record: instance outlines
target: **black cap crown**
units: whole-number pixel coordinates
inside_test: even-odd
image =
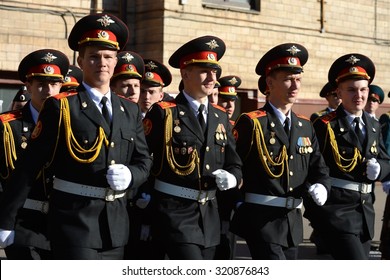
[[[74,26],[68,38],[68,44],[71,49],[78,52],[80,45],[97,45],[111,49],[118,50],[123,49],[127,42],[129,35],[129,31],[125,23],[124,23],[118,18],[112,15],[104,13],[99,14],[94,14],[88,15],[80,19]]]
[[[15,96],[13,100],[13,101],[18,102],[25,102],[30,100],[31,98],[30,94],[27,91],[27,90],[26,86],[22,86],[18,91]]]
[[[371,84],[370,86],[369,84],[369,98],[375,98],[379,103],[380,105],[383,102],[384,98],[384,92],[382,88],[376,85]]]
[[[303,46],[299,44],[293,43],[287,43],[276,46],[267,52],[259,61],[257,65],[255,70],[257,74],[262,76],[266,76],[272,71],[278,69],[283,69],[295,73],[299,73],[303,72],[303,65],[307,62],[308,58],[308,53],[307,49]]]
[[[241,85],[241,78],[237,76],[233,75],[228,75],[230,76],[224,76],[217,81],[221,84],[220,85],[218,89],[218,96],[227,99],[236,99],[237,97],[237,93],[236,89]]]
[[[169,65],[175,68],[184,68],[189,65],[194,64],[198,64],[203,65],[207,67],[218,68],[220,67],[218,62],[222,57],[225,52],[226,47],[224,42],[220,38],[213,36],[206,36],[200,37],[192,40],[186,43],[173,53],[169,60]]]
[[[145,67],[143,58],[138,54],[134,52],[130,51],[122,51],[124,52],[119,52],[117,56],[118,60],[117,65],[116,65],[112,79],[113,80],[118,77],[124,77],[137,79],[141,80],[143,78],[145,70]]]
[[[168,68],[163,64],[158,61],[151,59],[144,59],[145,69],[144,78],[143,76],[142,84],[147,84],[151,86],[157,86],[166,87],[170,84],[172,80],[172,76]]]
[[[334,85],[333,85],[329,82],[325,84],[321,90],[319,95],[324,98],[330,94],[332,94],[336,89]]]
[[[63,53],[57,50],[51,49],[43,49],[32,52],[23,58],[19,65],[18,71],[19,77],[22,82],[26,82],[28,79],[33,78],[54,81],[58,81],[62,82],[68,71],[69,67],[69,60],[67,56]]]

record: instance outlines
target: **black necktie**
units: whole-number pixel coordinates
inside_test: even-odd
[[[355,128],[354,130],[356,134],[361,145],[364,146],[364,137],[362,132],[359,126],[359,122],[360,123],[359,117],[355,117],[354,121],[355,123]]]
[[[198,113],[198,120],[200,124],[201,128],[203,132],[204,135],[206,131],[206,124],[204,119],[203,112],[205,108],[205,106],[206,105],[202,104],[199,106]]]
[[[290,138],[290,121],[288,117],[287,116],[284,122],[284,130],[288,138]]]
[[[102,114],[108,125],[111,125],[111,120],[110,116],[107,106],[106,102],[107,103],[108,98],[104,96],[101,101],[102,107]]]

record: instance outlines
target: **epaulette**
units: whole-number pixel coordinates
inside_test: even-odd
[[[323,122],[327,124],[328,123],[337,116],[337,115],[336,111],[332,111],[334,112],[331,112],[325,115],[320,117],[319,119]]]
[[[226,109],[223,107],[214,103],[210,103],[213,107],[220,110],[224,112],[226,112]]]
[[[71,96],[78,94],[78,92],[76,91],[72,92],[62,92],[58,94],[53,96],[54,98],[58,99],[58,100],[66,97]]]
[[[177,104],[174,102],[161,101],[157,103],[162,109],[171,108],[171,107],[175,107]]]
[[[298,118],[310,121],[310,120],[307,116],[298,114],[295,115],[298,117]]]
[[[245,114],[251,119],[253,119],[266,116],[267,114],[267,112],[263,110],[257,110],[253,111]]]
[[[0,119],[2,123],[6,123],[20,118],[22,117],[22,110],[15,110],[13,111],[7,112],[0,115]]]

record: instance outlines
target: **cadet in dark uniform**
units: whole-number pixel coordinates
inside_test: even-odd
[[[221,222],[221,240],[216,249],[215,259],[234,259],[235,250],[236,236],[229,231],[231,217],[236,205],[241,199],[238,188],[234,188],[226,191],[221,191],[217,190],[217,198]],[[234,75],[228,75],[230,76],[225,76],[218,79],[219,86],[218,88],[218,105],[225,109],[228,115],[230,122],[233,128],[235,122],[232,119],[235,109],[235,102],[237,98],[237,89],[241,84],[241,78]]]
[[[369,84],[369,93],[367,101],[367,103],[364,110],[372,117],[376,120],[378,120],[378,117],[376,116],[376,112],[379,107],[379,105],[383,103],[384,98],[384,94],[383,90],[379,86],[371,84],[370,86]]]
[[[311,115],[310,120],[313,122],[319,117],[327,114],[333,111],[340,105],[342,101],[337,95],[334,87],[331,83],[327,82],[323,87],[320,92],[320,97],[324,98],[327,100],[328,104],[327,108],[324,109]]]
[[[13,229],[15,210],[21,207],[29,190],[28,182],[34,178],[42,167],[50,163],[53,168],[55,177],[49,203],[49,232],[52,252],[55,259],[123,259],[124,246],[128,243],[129,221],[126,207],[127,203],[126,190],[139,187],[147,178],[152,163],[145,140],[139,107],[135,103],[111,93],[109,85],[117,60],[117,51],[125,46],[128,36],[128,30],[125,24],[114,16],[107,14],[93,14],[80,19],[73,28],[67,40],[71,49],[80,52],[77,61],[83,71],[83,81],[76,94],[69,94],[47,99],[40,113],[38,122],[32,134],[30,143],[21,162],[23,166],[30,166],[20,172],[15,172],[10,181],[9,188],[12,192],[6,194],[0,213],[0,227],[4,229]]]
[[[64,77],[67,73],[69,66],[69,61],[65,54],[59,51],[50,49],[42,49],[30,53],[20,62],[18,72],[21,81],[25,83],[28,94],[32,98],[23,108],[5,113],[0,115],[0,142],[3,149],[0,149],[0,180],[7,193],[12,186],[7,186],[11,175],[16,169],[22,172],[31,168],[31,163],[25,164],[18,164],[29,144],[31,134],[37,122],[38,115],[46,99],[59,93],[61,88]],[[21,202],[21,209],[15,209],[9,214],[13,215],[8,227],[1,223],[0,227],[10,234],[14,235],[14,240],[10,237],[4,245],[0,237],[2,247],[5,248],[5,252],[8,259],[50,259],[50,246],[48,238],[47,225],[48,198],[52,185],[53,180],[49,165],[40,171],[39,177],[30,181],[31,191]],[[1,216],[6,216],[7,212],[2,212]],[[6,203],[6,199],[0,203]]]
[[[385,205],[382,222],[382,227],[380,237],[380,245],[379,250],[381,251],[382,255],[381,254],[382,259],[390,259],[390,181],[385,181],[387,182],[383,182],[383,190],[387,195]],[[382,133],[384,144],[388,154],[390,155],[390,111],[381,115],[379,119],[382,129]],[[387,96],[390,97],[390,91]]]
[[[141,85],[141,81],[144,75],[144,62],[142,57],[138,54],[134,52],[128,51],[124,51],[117,54],[118,62],[115,68],[113,77],[110,84],[112,91],[119,95],[127,98],[136,103],[139,101]]]
[[[61,92],[76,92],[79,85],[82,83],[83,79],[83,74],[82,70],[78,67],[74,65],[70,65],[69,68],[68,72],[64,79],[64,83],[62,85]]]
[[[224,190],[236,187],[237,183],[241,181],[241,161],[235,150],[235,142],[231,132],[229,120],[226,112],[219,107],[208,102],[208,95],[215,84],[219,60],[225,52],[225,43],[217,37],[211,36],[203,36],[190,41],[175,51],[168,61],[173,68],[179,68],[183,82],[184,88],[178,95],[174,102],[159,102],[153,105],[146,115],[144,122],[146,137],[150,149],[153,154],[154,162],[152,173],[155,177],[154,191],[152,196],[156,209],[153,216],[152,233],[153,240],[164,246],[169,259],[213,259],[215,252],[215,247],[220,243],[220,223],[217,203],[215,196],[217,188]]]
[[[308,212],[304,214],[310,221],[312,226],[329,245],[329,251],[334,259],[368,259],[371,241],[374,235],[374,214],[372,185],[374,181],[384,179],[390,171],[389,158],[383,145],[380,124],[364,111],[369,92],[369,85],[375,77],[375,66],[369,58],[360,54],[352,53],[341,56],[333,63],[329,71],[328,78],[330,83],[337,87],[337,94],[342,99],[342,103],[335,111],[317,120],[314,125],[320,144],[322,154],[330,170],[331,182],[331,191],[327,203],[321,207],[309,204],[305,205]]]
[[[26,86],[22,86],[18,91],[13,100],[10,107],[10,110],[18,110],[22,108],[31,98],[31,96],[27,91],[27,90]]]
[[[147,182],[140,187],[137,194],[130,199],[129,204],[130,228],[130,236],[129,243],[126,249],[125,259],[160,259],[164,258],[164,252],[160,248],[158,243],[153,249],[152,245],[152,241],[150,229],[151,221],[153,210],[149,204],[154,183],[154,177],[150,176]],[[141,83],[141,92],[139,101],[143,116],[151,106],[164,98],[164,87],[169,86],[172,80],[172,76],[168,68],[158,61],[150,59],[144,59],[143,63],[145,64],[144,76]]]
[[[298,97],[301,86],[303,67],[308,58],[308,52],[301,44],[286,43],[273,48],[262,57],[256,67],[256,73],[265,77],[266,88],[260,80],[258,85],[265,93],[268,87],[267,101],[264,107],[255,111],[242,114],[238,119],[233,130],[236,139],[237,150],[243,162],[243,184],[241,188],[246,201],[236,210],[231,223],[231,231],[245,239],[253,259],[297,259],[298,253],[298,246],[303,240],[303,226],[301,209],[303,196],[313,200],[320,205],[326,202],[329,185],[328,170],[320,152],[317,139],[310,121],[305,117],[295,114],[292,110],[293,104]]]

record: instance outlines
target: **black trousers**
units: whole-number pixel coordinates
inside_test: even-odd
[[[52,259],[52,255],[51,251],[38,248],[34,247],[27,247],[14,245],[10,245],[12,246],[9,246],[4,249],[6,256],[8,260],[48,260]]]
[[[337,260],[368,260],[371,244],[371,240],[366,240],[362,239],[359,235],[353,234],[340,233],[338,234],[333,234],[329,236],[329,240],[326,244],[330,244],[330,252],[333,258]]]
[[[124,247],[111,248],[107,249],[98,249],[77,247],[61,246],[52,245],[53,258],[57,260],[123,260],[124,254]]]
[[[296,260],[298,257],[298,247],[285,247],[278,244],[265,242],[265,241],[258,237],[253,236],[246,239],[247,244],[251,254],[252,259],[257,260]]]
[[[174,260],[213,260],[214,258],[216,247],[211,247],[205,248],[199,245],[190,243],[174,243],[170,242],[166,247],[166,252],[169,259]]]

